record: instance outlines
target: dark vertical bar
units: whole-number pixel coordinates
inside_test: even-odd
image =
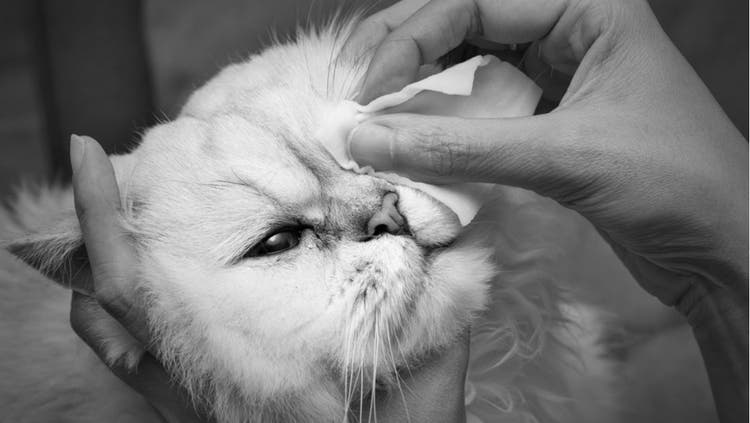
[[[68,179],[71,173],[68,162],[68,142],[71,133],[89,135],[97,139],[109,153],[124,151],[134,142],[136,131],[153,123],[154,115],[152,88],[143,31],[141,2],[134,0],[38,0],[38,21],[39,75],[53,169],[53,175]]]

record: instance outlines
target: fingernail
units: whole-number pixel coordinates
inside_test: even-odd
[[[349,137],[349,151],[351,158],[361,166],[371,165],[375,170],[390,170],[393,166],[393,131],[386,127],[371,123],[362,123],[353,129]]]
[[[70,161],[72,170],[74,174],[78,173],[85,153],[85,140],[81,137],[72,133],[70,140]]]

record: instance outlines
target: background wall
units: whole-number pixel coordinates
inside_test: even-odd
[[[188,94],[226,64],[243,59],[267,43],[273,31],[282,36],[292,33],[297,23],[324,16],[343,0],[318,0],[310,2],[295,0],[276,0],[272,2],[243,0],[146,0],[143,6],[146,42],[151,60],[154,97],[158,118],[173,117]],[[43,120],[36,33],[39,23],[34,0],[3,0],[0,16],[0,198],[4,198],[22,179],[38,180],[50,176],[50,153]],[[707,84],[732,119],[747,138],[748,132],[748,2],[743,1],[651,0],[652,5],[662,25]],[[379,1],[376,9],[393,1]]]

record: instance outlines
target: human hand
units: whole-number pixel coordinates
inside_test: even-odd
[[[111,371],[149,401],[155,410],[154,419],[168,423],[203,422],[211,420],[194,408],[185,391],[171,381],[168,373],[147,347],[151,345],[146,316],[135,288],[139,267],[137,255],[120,223],[120,195],[111,164],[103,150],[92,138],[74,136],[71,141],[71,159],[76,207],[90,264],[79,273],[71,284],[74,288],[71,309],[71,327],[108,366]],[[379,421],[406,421],[408,416],[412,421],[455,422],[465,420],[463,388],[468,360],[469,337],[465,333],[452,346],[425,360],[423,365],[402,376],[402,394],[376,397],[376,410]],[[146,351],[134,369],[121,359],[113,362],[110,339],[114,336],[113,329],[122,326]],[[364,406],[365,415],[369,409],[369,404]]]
[[[432,62],[467,39],[504,43],[532,43],[525,56],[525,69],[548,95],[565,76],[572,77],[557,108],[549,113],[526,118],[468,119],[399,114],[379,115],[363,122],[350,133],[350,153],[357,163],[435,183],[465,181],[507,184],[530,189],[582,214],[599,230],[643,288],[687,317],[703,354],[721,421],[745,421],[747,406],[748,301],[747,222],[748,186],[747,142],[733,126],[697,75],[661,30],[646,1],[588,0],[433,0],[426,3],[415,0],[376,14],[355,30],[344,50],[377,45],[357,99],[362,105],[383,94],[396,91],[414,80],[421,64]]]
[[[123,336],[114,330],[121,326],[144,348],[150,345],[145,312],[140,307],[135,289],[138,265],[137,255],[127,238],[119,219],[121,207],[119,191],[111,163],[98,143],[91,138],[72,136],[70,145],[75,203],[90,265],[77,273],[71,284],[74,288],[70,314],[71,326],[77,334],[108,366],[111,371],[137,392],[145,397],[153,407],[155,420],[169,423],[196,422],[209,421],[198,414],[184,390],[172,382],[169,375],[151,352],[146,351],[137,363],[133,363],[134,358],[114,360],[111,339],[115,336]]]
[[[351,36],[350,45],[381,38],[360,90],[360,104],[414,81],[419,65],[433,61],[467,39],[481,39],[497,43],[532,43],[525,60],[527,70],[544,73],[572,73],[572,79],[558,107],[548,114],[512,119],[467,119],[397,114],[377,116],[359,125],[350,136],[351,154],[358,162],[430,182],[483,181],[519,186],[552,198],[586,216],[608,240],[642,286],[666,304],[676,306],[696,327],[711,316],[717,298],[747,308],[747,145],[700,80],[660,28],[645,1],[546,1],[434,0],[419,8],[422,2],[404,2],[371,17]],[[551,81],[541,78],[542,88]]]

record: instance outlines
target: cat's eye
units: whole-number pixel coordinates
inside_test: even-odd
[[[260,257],[279,253],[294,248],[299,244],[301,236],[301,229],[284,229],[286,230],[279,231],[269,236],[249,250],[242,258]]]

